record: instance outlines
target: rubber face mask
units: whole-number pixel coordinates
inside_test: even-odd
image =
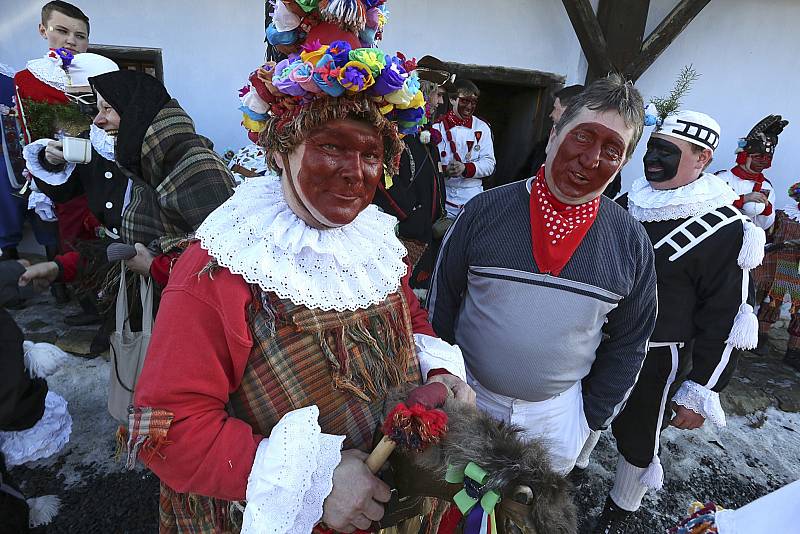
[[[680,148],[676,145],[670,142],[660,138],[650,138],[647,145],[647,150],[643,158],[646,179],[651,182],[665,182],[670,180],[676,176],[679,166],[682,153]]]

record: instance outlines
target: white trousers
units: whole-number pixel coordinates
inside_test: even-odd
[[[445,206],[447,213],[450,218],[455,218],[458,214],[463,206],[470,200],[477,195],[483,192],[483,185],[478,185],[473,187],[446,187],[446,201]]]
[[[468,372],[467,382],[477,393],[477,407],[499,420],[518,425],[525,429],[526,437],[540,439],[550,455],[553,469],[564,476],[571,471],[585,443],[591,432],[584,413],[581,382],[579,381],[562,393],[544,401],[534,402],[511,398],[488,390],[475,380]]]

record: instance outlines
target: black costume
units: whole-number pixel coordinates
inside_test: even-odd
[[[445,214],[444,204],[445,194],[443,174],[439,170],[439,154],[435,147],[421,142],[418,135],[404,137],[404,147],[397,176],[393,177],[391,187],[382,182],[378,185],[373,202],[385,212],[394,216],[399,220],[398,235],[409,251],[410,264],[415,267],[412,279],[412,287],[428,278],[432,271],[437,247],[432,247],[433,237],[433,224]]]
[[[717,395],[727,384],[736,366],[736,350],[753,348],[757,339],[757,324],[753,312],[748,270],[759,264],[763,257],[764,233],[729,204],[736,194],[718,177],[704,173],[693,183],[673,190],[655,191],[643,177],[633,183],[631,193],[619,199],[634,218],[642,222],[655,250],[659,308],[657,322],[639,378],[625,407],[612,425],[619,452],[631,464],[640,468],[649,468],[641,483],[649,487],[660,488],[663,476],[658,458],[658,436],[671,419],[670,399],[721,426],[726,422]]]

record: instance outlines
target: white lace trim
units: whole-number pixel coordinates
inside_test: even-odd
[[[318,423],[319,410],[315,405],[290,412],[282,417],[271,433],[269,438],[262,441],[259,445],[248,481],[246,492],[247,504],[244,510],[242,533],[270,532],[276,534],[310,532],[322,516],[324,501],[333,488],[333,472],[341,460],[341,446],[345,436],[335,436],[322,433]]]
[[[690,380],[686,380],[680,387],[672,399],[675,403],[687,408],[709,420],[717,427],[722,427],[726,426],[726,418],[720,402],[719,394]]]
[[[713,174],[704,173],[695,181],[682,187],[669,190],[657,190],[652,188],[646,178],[642,177],[633,182],[629,196],[629,212],[633,217],[641,222],[652,222],[687,218],[699,215],[720,207],[732,204],[738,197],[726,182]]]
[[[50,57],[49,52],[44,57],[28,61],[25,68],[35,77],[40,81],[63,92],[69,83],[69,77],[66,71],[62,67],[60,59]]]
[[[238,186],[233,196],[208,216],[196,233],[202,245],[219,264],[234,273],[242,275],[245,280],[294,303],[316,309],[342,311],[364,309],[384,301],[388,295],[397,291],[408,268],[403,261],[407,251],[394,234],[396,218],[381,212],[374,204],[367,207],[349,224],[337,228],[321,230],[310,227],[293,212],[285,201],[279,177],[271,173],[263,177],[250,180]]]
[[[796,222],[800,222],[800,211],[797,204],[791,204],[786,206],[783,210],[788,217]]]
[[[11,467],[49,457],[59,452],[69,440],[72,427],[72,420],[67,408],[67,402],[63,397],[49,390],[45,399],[45,410],[43,416],[32,428],[20,431],[0,432],[0,451],[5,455],[7,464]]]
[[[52,172],[48,171],[41,166],[38,159],[38,155],[40,151],[45,149],[48,143],[52,139],[40,139],[26,145],[23,150],[23,154],[28,171],[37,178],[52,186],[58,186],[64,184],[69,178],[77,164],[67,162],[63,171]]]
[[[423,334],[413,334],[414,340],[423,380],[427,377],[428,372],[433,369],[441,368],[445,369],[466,382],[466,371],[463,356],[459,347],[448,343],[441,339]]]

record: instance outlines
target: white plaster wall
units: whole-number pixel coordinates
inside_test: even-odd
[[[584,82],[586,67],[579,44],[561,0],[468,0],[439,2],[428,0],[395,0],[389,3],[390,15],[381,47],[392,52],[399,50],[418,58],[430,53],[442,60],[472,64],[513,67],[545,71],[565,75],[568,84]],[[592,0],[594,6],[598,0]]]
[[[640,78],[636,85],[647,99],[665,94],[671,89],[682,66],[691,63],[702,76],[684,100],[684,108],[708,113],[720,123],[722,130],[721,142],[710,167],[711,171],[732,167],[738,138],[747,134],[752,126],[769,113],[781,114],[790,122],[780,139],[773,166],[764,173],[772,182],[778,197],[777,207],[781,209],[788,201],[787,188],[800,179],[800,100],[796,95],[800,82],[800,39],[796,30],[800,22],[800,3],[795,0],[773,0],[758,2],[747,0],[713,0]],[[643,174],[642,161],[645,145],[644,140],[638,147],[631,161],[623,171],[623,189],[627,188],[633,179]],[[675,4],[675,0],[652,0],[648,23],[649,32]]]
[[[176,0],[127,0],[115,2],[107,0],[70,0],[89,16],[92,25],[90,41],[97,44],[162,48],[164,82],[171,95],[178,100],[194,120],[198,131],[212,140],[219,151],[227,147],[241,147],[248,141],[241,125],[237,91],[244,83],[248,74],[264,60],[264,3],[260,0]],[[46,0],[0,0],[0,61],[18,69],[23,69],[27,60],[44,54],[47,43],[37,33],[41,7]]]

